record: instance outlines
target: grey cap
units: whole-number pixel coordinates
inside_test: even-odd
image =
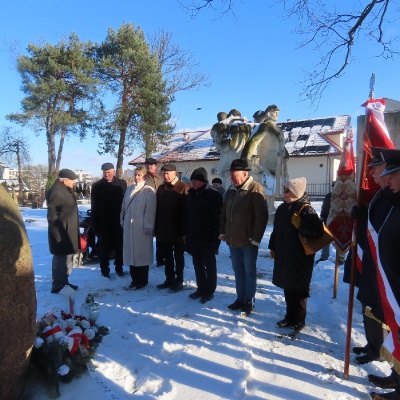
[[[177,171],[176,166],[173,164],[166,164],[162,166],[161,171]]]
[[[59,178],[67,179],[71,180],[75,180],[79,178],[79,176],[75,174],[72,170],[68,169],[61,169],[59,172]]]

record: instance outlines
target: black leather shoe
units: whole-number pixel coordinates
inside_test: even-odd
[[[242,307],[241,309],[247,316],[250,315],[254,308],[254,306],[252,302],[246,302]]]
[[[124,276],[124,272],[122,271],[116,271],[116,273],[119,277],[123,277]]]
[[[131,282],[131,284],[129,286],[130,289],[134,288],[138,285],[134,282]]]
[[[305,323],[303,322],[298,322],[300,323],[293,324],[291,327],[292,331],[296,333],[299,332],[305,327]]]
[[[386,377],[383,377],[371,374],[368,375],[368,380],[374,385],[383,389],[395,389],[399,388],[399,384],[397,374],[395,373],[391,375]]]
[[[172,282],[169,281],[165,281],[164,283],[157,285],[157,288],[162,289],[170,288],[172,286]]]
[[[200,300],[201,303],[204,304],[209,301],[213,299],[214,297],[214,295],[212,294],[205,294],[207,295],[203,295]]]
[[[385,393],[381,393],[371,392],[370,395],[371,399],[374,400],[400,400],[400,391],[399,393],[396,389],[395,391]]]
[[[367,346],[362,346],[364,347],[353,347],[352,349],[353,353],[357,354],[358,355],[364,354],[367,353]]]
[[[241,309],[244,305],[244,303],[238,299],[236,299],[235,302],[227,306],[227,309],[232,310],[237,310]]]
[[[195,300],[200,298],[201,296],[202,298],[202,293],[198,290],[196,290],[196,291],[190,294],[189,293],[189,298],[193,299]]]
[[[137,290],[139,290],[147,286],[148,285],[143,283],[141,284],[137,284],[135,288]]]
[[[174,293],[175,293],[183,289],[183,284],[181,283],[175,282],[174,285],[173,283],[169,289],[169,292]]]
[[[376,358],[372,358],[365,354],[366,355],[359,356],[355,358],[355,362],[360,365],[366,364],[373,361],[382,361],[384,360],[380,357]]]
[[[286,318],[285,316],[285,318],[277,322],[277,326],[281,328],[287,327],[291,326],[291,324]]]

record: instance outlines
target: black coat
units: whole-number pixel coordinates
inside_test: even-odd
[[[294,212],[299,210],[306,203],[310,203],[306,193],[301,199],[289,204],[284,202],[277,208],[275,216],[273,229],[269,243],[269,249],[273,250],[275,254],[273,277],[273,284],[284,289],[293,290],[309,290],[309,286],[311,280],[315,254],[311,255],[306,255],[303,247],[298,236],[299,231],[303,236],[314,237],[321,237],[324,231],[322,222],[313,208],[309,205],[303,208],[300,214],[301,220],[300,226],[297,230],[291,221]]]
[[[398,305],[400,305],[400,238],[400,192],[393,195],[393,207],[381,228],[379,232],[378,238],[379,254],[381,263],[396,300]]]
[[[218,250],[219,242],[219,220],[222,204],[222,197],[220,193],[206,185],[197,190],[191,188],[188,192],[186,199],[186,231],[185,250],[191,253],[202,253],[206,251],[210,251],[214,253]]]
[[[374,263],[369,246],[364,246],[362,260],[362,270],[358,282],[359,290],[357,294],[357,299],[371,308],[376,317],[383,321],[383,315],[379,298],[379,293],[377,283],[377,275],[375,263]],[[379,232],[392,206],[393,194],[389,187],[387,187],[377,192],[370,204],[368,212],[368,217],[372,225],[376,232]]]
[[[57,180],[48,192],[46,196],[47,206],[48,232],[48,240],[50,253],[56,255],[64,255],[73,254],[77,252],[79,245],[79,222],[77,204],[72,190]]]
[[[93,226],[97,234],[105,234],[112,235],[115,231],[121,229],[120,218],[121,206],[127,186],[126,181],[114,177],[113,181],[109,182],[103,178],[95,183],[93,184],[91,194],[91,213]]]

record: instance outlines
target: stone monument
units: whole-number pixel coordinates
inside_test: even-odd
[[[0,187],[0,249],[1,259],[0,286],[1,290],[0,303],[0,313],[1,317],[0,332],[0,400],[19,400],[23,387],[24,379],[36,333],[36,296],[34,275],[31,251],[23,220],[17,205],[1,184]]]

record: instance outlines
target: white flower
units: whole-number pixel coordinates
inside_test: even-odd
[[[65,320],[64,324],[65,328],[74,328],[76,325],[76,320],[72,318],[71,319]]]
[[[90,328],[90,322],[86,320],[82,320],[81,319],[80,324],[83,329],[87,329]]]
[[[95,331],[93,329],[89,328],[84,331],[84,335],[86,335],[90,341],[91,340],[95,337]]]
[[[67,365],[63,364],[65,365],[61,365],[57,370],[59,375],[63,376],[68,374],[70,370],[70,369]]]
[[[40,348],[44,342],[44,340],[42,338],[38,337],[36,337],[34,345],[35,348]]]

